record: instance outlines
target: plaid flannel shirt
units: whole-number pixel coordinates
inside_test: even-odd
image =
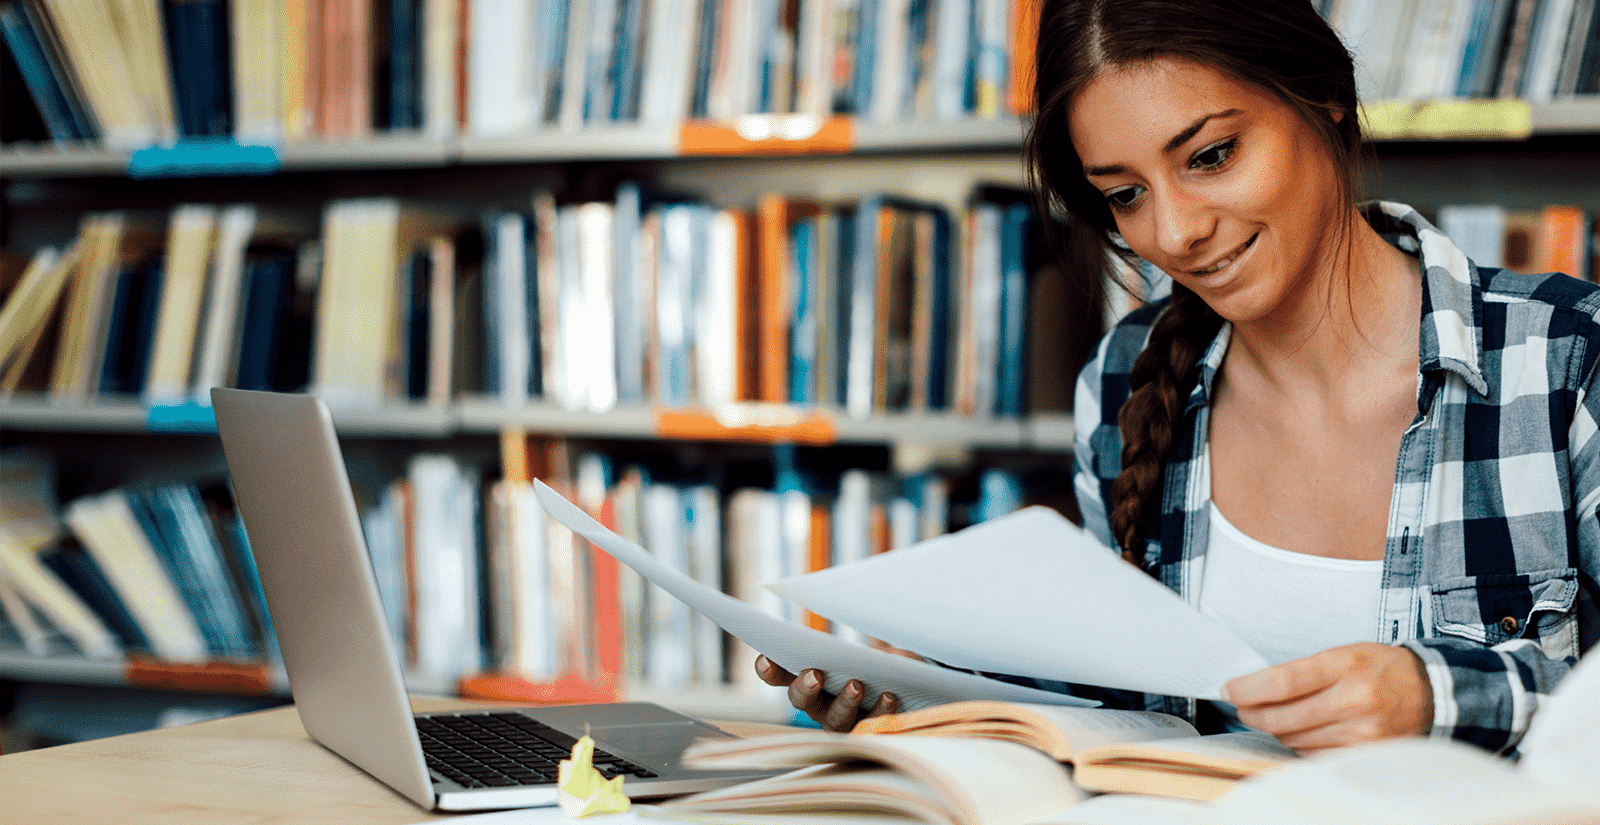
[[[1473,265],[1446,237],[1408,206],[1377,202],[1363,208],[1368,221],[1391,244],[1422,259],[1424,279],[1416,417],[1402,438],[1389,512],[1376,642],[1405,645],[1422,659],[1433,691],[1433,737],[1458,739],[1511,755],[1542,701],[1600,633],[1596,577],[1600,575],[1600,393],[1594,393],[1600,345],[1600,287],[1560,274],[1529,276]],[[1201,373],[1166,467],[1161,507],[1148,518],[1143,560],[1148,571],[1196,606],[1207,538],[1210,473],[1203,460],[1211,392],[1232,332],[1226,323],[1204,354]],[[1078,379],[1075,488],[1088,530],[1114,548],[1104,504],[1120,468],[1119,410],[1129,393],[1129,372],[1165,300],[1136,310],[1114,326]],[[1195,701],[1150,695],[1143,706],[1196,719]]]

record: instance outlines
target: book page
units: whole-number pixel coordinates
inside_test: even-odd
[[[983,699],[1089,706],[1099,703],[1063,694],[1029,688],[945,668],[850,642],[800,625],[779,620],[735,598],[699,582],[661,562],[644,549],[616,535],[543,483],[535,480],[536,495],[548,514],[789,671],[796,673],[813,666],[825,672],[824,689],[837,693],[851,677],[860,680],[866,688],[862,702],[870,707],[884,691],[896,693],[901,709],[910,710],[958,700]]]
[[[1519,747],[1521,754],[1520,769],[1530,775],[1551,783],[1600,796],[1600,722],[1600,653],[1592,650],[1557,685],[1549,698],[1543,701],[1535,714]]]
[[[1150,712],[983,701],[957,702],[926,709],[865,718],[858,722],[852,733],[947,736],[980,736],[1027,744],[1061,761],[1071,761],[1075,752],[1104,745],[1180,737],[1195,737],[1199,734],[1188,722],[1175,716]]]
[[[739,740],[715,740],[698,743],[684,754],[683,765],[699,769],[771,768],[865,761],[890,768],[903,779],[877,783],[877,797],[901,796],[900,809],[912,815],[927,808],[908,799],[918,796],[934,799],[954,823],[1016,823],[1050,815],[1080,802],[1087,796],[1071,782],[1065,767],[1027,746],[990,740],[934,737],[872,737],[811,731]],[[760,809],[762,797],[788,796],[784,804],[804,809],[807,797],[819,806],[866,803],[875,794],[868,785],[852,786],[848,768],[824,773],[794,773],[662,803],[663,809],[707,807],[723,810]],[[791,795],[784,790],[800,781]]]
[[[1225,681],[1267,667],[1266,660],[1216,620],[1195,610],[1169,589],[1127,563],[1051,509],[1031,507],[956,533],[854,563],[782,580],[768,587],[817,613],[889,643],[956,667],[1178,696],[1217,700]]]
[[[1078,757],[1080,762],[1126,759],[1150,763],[1165,761],[1175,764],[1206,764],[1252,772],[1277,766],[1297,758],[1297,753],[1272,736],[1261,732],[1250,731],[1183,738],[1171,738],[1138,742],[1119,742],[1080,751]]]
[[[1194,801],[1130,794],[1107,794],[1097,796],[1061,813],[1029,824],[1034,825],[1214,825],[1210,805]]]
[[[1237,825],[1281,825],[1286,822],[1315,824],[1416,825],[1600,825],[1600,794],[1583,795],[1531,777],[1504,760],[1455,741],[1408,738],[1338,749],[1240,782],[1215,802],[1217,821]]]

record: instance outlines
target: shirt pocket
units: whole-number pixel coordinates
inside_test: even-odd
[[[1519,574],[1451,578],[1436,583],[1432,589],[1434,628],[1438,634],[1463,638],[1488,646],[1519,638],[1531,638],[1544,644],[1547,655],[1567,655],[1568,651],[1557,649],[1576,642],[1574,601],[1578,590],[1578,572],[1573,568],[1558,568]]]

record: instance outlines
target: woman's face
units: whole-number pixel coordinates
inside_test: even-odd
[[[1223,317],[1237,323],[1269,319],[1315,293],[1308,286],[1331,269],[1327,252],[1338,210],[1337,170],[1325,146],[1298,115],[1271,94],[1203,65],[1185,60],[1163,59],[1148,64],[1104,71],[1080,92],[1069,110],[1070,133],[1089,182],[1104,195],[1122,236],[1133,251],[1194,291]]]

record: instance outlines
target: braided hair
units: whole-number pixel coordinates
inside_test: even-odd
[[[1042,0],[1035,64],[1035,116],[1025,147],[1029,179],[1041,214],[1067,213],[1065,236],[1051,238],[1058,249],[1090,247],[1098,264],[1079,268],[1076,276],[1105,282],[1114,255],[1133,256],[1117,235],[1115,218],[1101,193],[1087,179],[1070,137],[1069,111],[1079,92],[1105,70],[1172,58],[1194,61],[1268,92],[1296,112],[1324,145],[1340,174],[1335,184],[1346,215],[1352,212],[1367,150],[1361,137],[1353,62],[1347,49],[1309,0]],[[1113,534],[1128,561],[1140,564],[1147,525],[1160,500],[1165,465],[1183,421],[1186,402],[1198,378],[1200,357],[1223,320],[1193,292],[1175,283],[1171,301],[1156,321],[1131,373],[1130,396],[1118,414],[1123,444],[1120,473],[1112,485],[1108,513]],[[1336,229],[1348,238],[1348,224]]]

